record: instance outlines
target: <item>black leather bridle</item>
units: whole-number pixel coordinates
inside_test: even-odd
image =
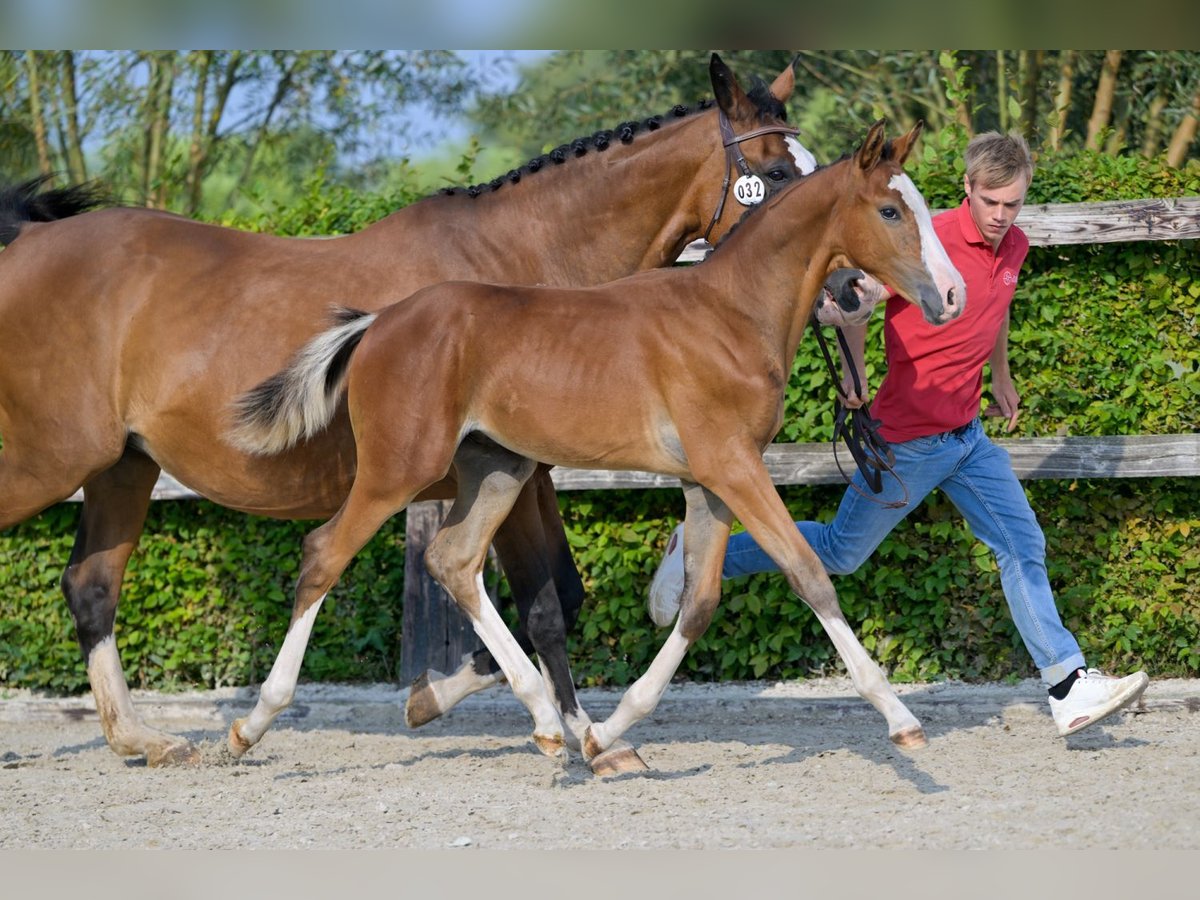
[[[714,214],[704,234],[704,240],[708,243],[712,230],[722,215],[727,196],[733,170],[735,166],[743,176],[749,176],[754,174],[747,163],[740,149],[741,142],[772,133],[795,135],[799,134],[799,129],[783,125],[769,125],[753,130],[741,135],[735,135],[725,112],[720,110],[718,119],[721,136],[726,155],[727,163],[719,201]]]

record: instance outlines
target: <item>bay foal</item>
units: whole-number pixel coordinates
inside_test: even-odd
[[[595,288],[571,289],[454,282],[436,285],[371,315],[344,310],[340,324],[312,342],[291,366],[240,399],[232,440],[243,453],[271,453],[314,435],[345,401],[356,440],[357,473],[348,497],[335,517],[306,537],[290,630],[254,710],[231,726],[228,745],[238,755],[256,743],[289,700],[315,615],[347,564],[383,523],[456,466],[459,491],[446,521],[426,552],[428,569],[464,610],[534,720],[533,740],[547,754],[561,751],[565,736],[552,691],[505,628],[484,592],[481,573],[489,541],[538,464],[653,471],[682,479],[686,501],[685,591],[676,625],[646,673],[631,686],[610,718],[586,729],[582,751],[597,773],[618,770],[630,752],[620,735],[654,708],[687,650],[706,629],[719,599],[721,562],[732,518],[737,516],[776,562],[828,632],[858,691],[886,717],[890,738],[904,748],[924,745],[924,732],[851,631],[819,560],[797,532],[765,468],[761,455],[780,427],[786,380],[822,283],[836,266],[856,266],[919,305],[928,321],[943,324],[963,311],[965,287],[933,233],[927,206],[902,167],[921,126],[889,143],[879,122],[854,154],[784,189],[753,212],[702,263],[689,269],[646,272]]]
[[[77,189],[37,194],[33,186],[0,194],[0,339],[0,530],[16,524],[83,488],[84,500],[75,544],[62,580],[105,736],[115,753],[144,755],[149,765],[200,760],[190,741],[145,726],[131,701],[114,634],[122,577],[141,532],[160,469],[219,505],[274,518],[328,518],[342,506],[355,473],[356,450],[344,412],[312,439],[273,456],[248,456],[222,439],[231,400],[283,366],[296,349],[322,330],[335,297],[370,310],[437,281],[468,279],[563,286],[598,284],[635,271],[670,264],[688,243],[710,232],[715,242],[736,220],[724,121],[748,167],[772,188],[797,178],[782,114],[795,82],[791,67],[748,93],[715,53],[709,69],[717,103],[685,108],[571,142],[486,185],[444,192],[410,205],[357,233],[331,240],[307,240],[241,232],[146,209],[116,208],[84,212],[88,198]],[[494,537],[524,628],[519,638],[560,686],[561,710],[581,734],[589,721],[575,700],[564,638],[583,600],[583,586],[569,553],[548,467],[536,470]],[[409,721],[415,725],[500,676],[486,651],[440,689],[437,676],[427,677]],[[449,469],[420,493],[423,499],[454,497],[456,471]]]

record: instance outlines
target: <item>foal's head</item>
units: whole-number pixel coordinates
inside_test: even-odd
[[[966,287],[936,236],[926,202],[902,167],[924,124],[920,122],[904,136],[887,142],[882,119],[874,124],[862,144],[850,158],[843,199],[837,205],[843,245],[831,267],[854,266],[865,270],[920,307],[927,322],[942,325],[961,314],[966,301]]]

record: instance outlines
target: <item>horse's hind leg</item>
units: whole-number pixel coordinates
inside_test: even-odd
[[[534,463],[483,439],[467,438],[454,458],[458,474],[458,494],[448,516],[426,552],[426,563],[431,575],[446,589],[470,619],[476,631],[499,664],[512,689],[534,717],[534,741],[547,756],[562,753],[564,742],[561,722],[541,676],[503,622],[483,589],[481,572],[488,547],[535,467]]]
[[[115,616],[125,568],[141,534],[159,467],[142,453],[128,448],[118,463],[84,484],[84,501],[75,544],[61,584],[75,623],[78,641],[87,663],[88,676],[104,733],[111,749],[120,755],[144,755],[149,766],[199,762],[198,750],[187,740],[147,727],[134,709],[114,639]]]

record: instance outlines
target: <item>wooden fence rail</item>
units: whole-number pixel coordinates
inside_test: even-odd
[[[1010,453],[1017,476],[1023,479],[1079,478],[1200,477],[1200,434],[1109,437],[1064,437],[1001,439],[996,442]],[[401,678],[412,678],[428,667],[448,672],[457,666],[463,654],[478,645],[469,624],[427,574],[423,564],[423,552],[442,520],[449,504],[435,501],[411,505],[406,514],[406,582],[403,599]],[[1016,221],[1035,246],[1200,238],[1200,197],[1063,204],[1033,204],[1025,206]],[[771,445],[764,456],[777,485],[842,483],[831,443]],[[678,487],[678,480],[648,473],[557,469],[551,475],[559,490]],[[164,473],[154,491],[155,499],[196,498],[196,494]],[[698,241],[684,249],[679,262],[695,262],[702,258],[708,246]],[[842,468],[851,473],[854,465],[847,452],[841,452]],[[80,491],[71,500],[83,498]]]

